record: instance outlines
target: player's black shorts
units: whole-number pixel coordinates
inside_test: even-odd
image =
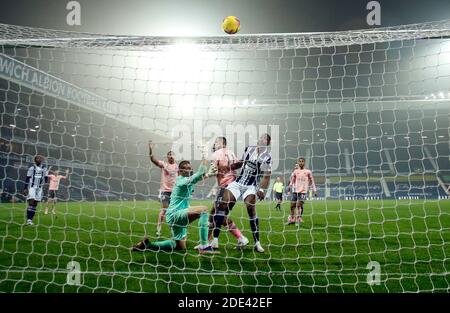
[[[306,201],[307,199],[307,194],[305,193],[299,193],[293,192],[292,194],[291,201],[293,202],[302,201]]]
[[[49,190],[48,195],[48,199],[56,199],[56,190]]]
[[[282,201],[282,193],[280,192],[275,192],[275,196],[276,200]]]
[[[165,202],[170,203],[171,196],[171,192],[161,192],[159,197],[161,202]]]

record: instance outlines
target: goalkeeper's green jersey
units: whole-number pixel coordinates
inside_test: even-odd
[[[201,180],[207,169],[207,166],[201,164],[196,173],[195,172],[192,176],[186,177],[179,175],[176,180],[176,182],[171,195],[171,200],[168,208],[166,214],[170,215],[173,212],[188,208],[190,203],[190,199],[192,194],[194,185]]]

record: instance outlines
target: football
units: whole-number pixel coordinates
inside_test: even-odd
[[[240,21],[237,17],[233,16],[228,16],[223,20],[222,27],[224,31],[228,34],[233,34],[237,33],[240,29]]]

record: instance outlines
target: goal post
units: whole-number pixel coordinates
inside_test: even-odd
[[[240,35],[209,37],[152,37],[91,34],[0,24],[0,182],[2,207],[0,216],[0,291],[19,292],[85,291],[90,292],[324,292],[449,292],[450,192],[450,20],[393,27],[338,32]],[[239,157],[265,133],[271,134],[272,174],[265,200],[256,203],[264,254],[255,253],[247,211],[241,198],[229,216],[250,240],[249,247],[236,251],[236,239],[224,229],[221,233],[219,255],[199,257],[193,248],[198,242],[197,222],[189,227],[186,251],[131,253],[131,246],[146,235],[154,241],[160,205],[159,198],[161,170],[149,160],[148,140],[155,142],[154,155],[164,161],[168,151],[174,151],[177,161],[190,160],[196,170],[202,157],[195,144],[204,140],[210,149],[218,136],[227,137],[227,147]],[[68,168],[71,176],[60,185],[57,217],[43,214],[44,202],[38,206],[35,227],[24,226],[26,203],[22,193],[27,170],[36,154],[44,155],[47,165],[64,172]],[[304,157],[306,165],[312,171],[318,190],[318,198],[309,193],[303,207],[303,224],[286,226],[292,199],[285,194],[279,211],[272,193],[273,182],[278,176],[287,189],[297,158]],[[212,208],[216,191],[214,178],[197,184],[191,203]],[[164,223],[162,237],[171,238],[169,226]]]

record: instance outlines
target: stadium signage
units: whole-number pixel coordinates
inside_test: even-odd
[[[116,115],[120,114],[119,105],[93,93],[71,84],[61,79],[51,75],[8,56],[0,53],[0,77],[13,81],[20,85],[23,85],[29,88],[67,102],[103,113],[107,113]]]
[[[63,166],[67,168],[76,168],[85,170],[100,171],[104,171],[104,166],[97,166],[86,164],[81,164],[76,162],[72,162],[48,158],[45,163],[49,166],[54,166],[61,167]],[[17,167],[27,167],[23,164],[28,164],[33,163],[34,155],[17,155],[5,152],[0,152],[0,160],[4,160],[7,163],[15,161],[14,165]]]

